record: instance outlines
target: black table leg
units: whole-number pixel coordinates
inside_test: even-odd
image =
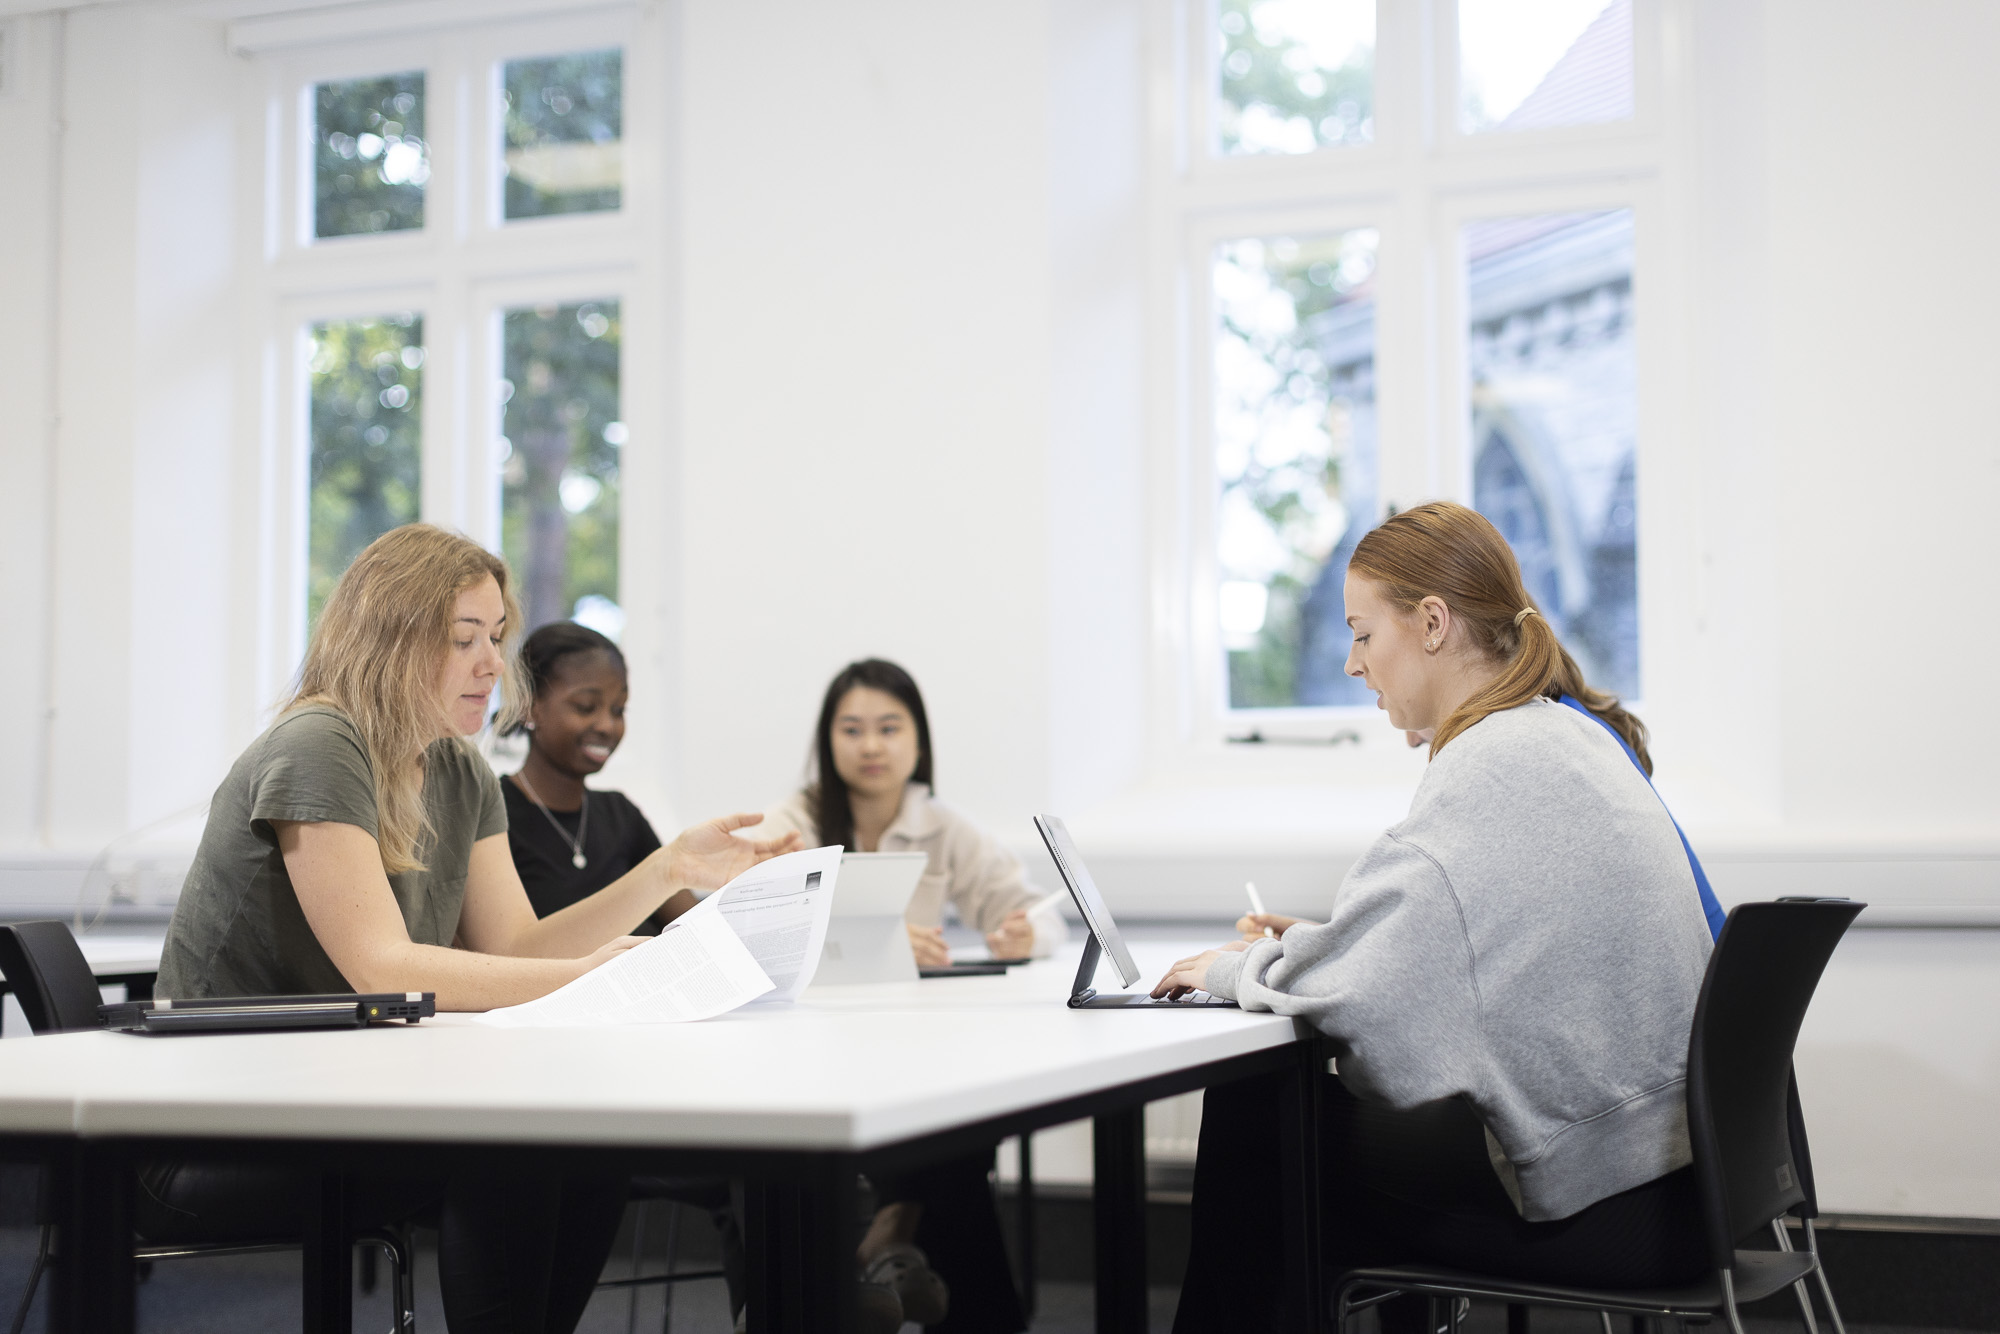
[[[775,1308],[784,1293],[782,1227],[785,1213],[776,1195],[787,1187],[778,1183],[751,1178],[743,1182],[743,1230],[745,1257],[746,1306],[745,1317],[749,1334],[777,1334],[786,1327],[782,1313]]]
[[[303,1264],[303,1328],[306,1334],[352,1334],[352,1239],[348,1205],[348,1181],[344,1175],[329,1172],[320,1178],[315,1197],[307,1201],[302,1222]]]
[[[1037,1270],[1037,1229],[1032,1141],[1032,1132],[1023,1132],[1018,1138],[1017,1213],[1022,1310],[1032,1320],[1036,1307],[1038,1281]]]
[[[1093,1142],[1097,1334],[1148,1334],[1145,1243],[1144,1108],[1140,1107],[1099,1115],[1094,1119]]]
[[[751,1334],[846,1334],[854,1325],[857,1188],[854,1163],[843,1155],[811,1159],[798,1168],[796,1176],[778,1180],[745,1181],[745,1237],[748,1329]]]
[[[808,1334],[848,1334],[856,1328],[857,1171],[853,1160],[844,1155],[830,1155],[814,1164],[800,1191],[799,1290],[804,1298],[804,1321],[797,1327]]]
[[[58,1244],[54,1264],[50,1328],[58,1334],[131,1334],[135,1327],[135,1264],[133,1256],[132,1207],[134,1184],[132,1164],[118,1151],[86,1140],[69,1147],[56,1171]]]
[[[1305,1039],[1295,1045],[1296,1057],[1285,1081],[1286,1094],[1281,1116],[1279,1179],[1283,1188],[1285,1327],[1306,1334],[1321,1330],[1330,1314],[1321,1236],[1321,1208],[1319,1150],[1320,1095],[1326,1059],[1323,1043],[1316,1039]]]

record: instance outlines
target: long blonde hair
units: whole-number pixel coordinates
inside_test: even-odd
[[[521,616],[504,561],[464,536],[427,524],[408,524],[382,535],[361,552],[344,572],[324,607],[293,693],[280,715],[311,705],[331,706],[345,715],[362,735],[373,776],[377,811],[377,839],[386,874],[422,869],[419,846],[432,831],[422,797],[424,753],[441,736],[455,735],[440,692],[441,672],[451,644],[451,625],[458,595],[491,576],[499,585],[506,616],[503,650],[510,663]],[[525,711],[518,670],[501,675],[503,711],[510,718]]]
[[[1503,537],[1482,514],[1458,504],[1440,501],[1422,504],[1394,515],[1360,539],[1348,568],[1379,584],[1386,600],[1410,613],[1429,595],[1441,599],[1466,629],[1474,648],[1505,665],[1496,678],[1465,701],[1436,730],[1430,751],[1433,756],[1454,737],[1492,713],[1517,707],[1539,696],[1556,700],[1568,693],[1611,726],[1633,750],[1646,774],[1652,773],[1645,726],[1612,695],[1592,689],[1543,614],[1521,615],[1535,605],[1525,590],[1517,560]]]

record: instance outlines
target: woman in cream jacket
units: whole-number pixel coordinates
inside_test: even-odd
[[[898,665],[873,658],[851,664],[835,677],[826,694],[814,738],[815,781],[766,813],[759,834],[798,832],[807,845],[839,844],[854,852],[926,852],[930,861],[905,914],[918,964],[936,967],[950,962],[940,927],[948,903],[963,923],[981,930],[995,958],[1044,957],[1066,938],[1067,930],[1058,906],[1033,907],[1043,897],[1027,886],[1019,860],[997,840],[932,794],[932,755],[926,711],[915,681]]]
[[[850,664],[835,677],[826,693],[815,734],[813,783],[766,813],[758,832],[768,838],[797,832],[807,845],[838,844],[853,852],[924,851],[930,860],[905,916],[918,964],[937,967],[951,961],[940,925],[949,904],[964,924],[978,928],[996,959],[1047,955],[1066,938],[1067,929],[1056,907],[1034,908],[1040,896],[1027,885],[1019,860],[987,832],[932,796],[933,763],[927,714],[915,681],[898,665],[874,658]],[[874,1181],[879,1209],[857,1253],[866,1278],[896,1290],[908,1319],[947,1334],[1012,1334],[1027,1327],[1013,1282],[988,1177],[995,1156],[991,1147],[936,1166]]]

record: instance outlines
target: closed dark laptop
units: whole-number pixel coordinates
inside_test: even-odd
[[[100,1005],[99,1021],[110,1030],[150,1034],[266,1031],[292,1029],[356,1028],[398,1020],[413,1024],[436,1014],[434,992],[299,996],[241,997],[175,1001],[136,1001]]]

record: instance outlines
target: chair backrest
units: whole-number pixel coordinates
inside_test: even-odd
[[[59,921],[33,921],[0,926],[0,970],[17,996],[32,1030],[37,1034],[98,1028],[100,990],[90,967],[66,924]]]
[[[1792,1208],[1792,1213],[1801,1218],[1816,1218],[1818,1214],[1815,1182],[1794,1071],[1789,1082],[1788,1109],[1788,1124],[1790,1145],[1802,1201]]]
[[[1796,1161],[1792,1148],[1796,1102],[1790,1069],[1798,1031],[1825,965],[1849,924],[1865,905],[1845,900],[1781,900],[1740,905],[1731,911],[1711,955],[1693,1020],[1688,1063],[1689,1128],[1712,1260],[1717,1269],[1732,1267],[1735,1242],[1809,1199],[1809,1164]]]

